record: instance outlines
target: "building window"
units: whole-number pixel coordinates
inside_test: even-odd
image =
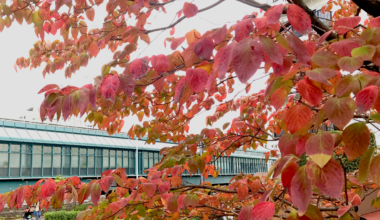
[[[95,164],[94,157],[95,153],[94,149],[88,149],[88,175],[95,175]]]
[[[95,157],[96,155],[95,161],[96,161],[95,163],[96,175],[101,175],[102,171],[102,150],[100,149],[95,149]]]
[[[114,150],[110,150],[110,167],[108,168],[112,169],[116,169],[116,156],[115,158],[116,154],[116,151]]]
[[[123,151],[119,150],[116,152],[117,154],[116,153],[117,157],[117,166],[115,167],[119,168],[123,167],[122,164],[123,160],[122,162],[122,152]]]
[[[61,168],[61,160],[62,148],[60,147],[54,147],[53,164],[53,174],[54,176],[61,175],[62,175]]]
[[[20,176],[20,145],[15,144],[11,144],[10,165],[9,163],[10,169],[10,175],[11,177],[16,176]]]
[[[109,151],[108,149],[104,149],[103,152],[103,171],[105,171],[109,169]]]
[[[76,148],[71,148],[71,161],[72,175],[79,175],[79,159],[78,155],[79,153],[79,149],[75,147]]]
[[[51,176],[52,174],[52,147],[48,146],[44,146],[43,151],[43,176]]]
[[[83,175],[87,175],[87,149],[83,148],[80,148],[80,173],[81,177]]]
[[[23,144],[22,147],[22,151],[21,168],[22,166],[21,172],[21,176],[31,176],[32,166],[32,145],[28,144],[28,145]]]
[[[63,167],[62,171],[62,175],[69,176],[70,174],[71,157],[71,148],[69,147],[63,147],[62,165]]]
[[[8,144],[0,143],[0,158],[2,158],[2,160],[0,164],[0,177],[6,177],[8,176],[9,160],[9,146]]]
[[[314,10],[314,14],[320,19],[320,21],[328,27],[331,27],[332,13],[333,12],[329,12],[325,11],[323,14],[321,10]]]

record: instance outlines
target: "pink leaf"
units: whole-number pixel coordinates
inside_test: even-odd
[[[334,29],[338,31],[336,32],[340,35],[342,35],[346,33],[352,29],[357,25],[358,25],[361,19],[359,16],[354,16],[356,17],[347,17],[341,18],[336,21],[335,20]]]
[[[198,93],[204,90],[206,86],[208,78],[208,74],[207,74],[206,70],[202,69],[196,69],[188,68],[186,71],[186,82],[192,90],[196,93]]]
[[[115,99],[115,95],[120,83],[119,78],[117,74],[113,75],[106,75],[103,79],[100,87],[101,93],[106,99],[114,101]]]
[[[262,36],[260,34],[259,38],[259,42],[261,47],[265,53],[273,62],[278,64],[279,65],[283,65],[283,57],[280,51],[280,49],[276,43],[268,37]]]
[[[219,79],[224,79],[226,74],[228,70],[233,57],[233,52],[236,45],[236,43],[234,42],[230,44],[219,49],[215,56],[213,68],[213,72],[217,72],[215,73],[221,78]]]
[[[238,78],[242,83],[246,83],[256,72],[260,66],[263,59],[263,54],[257,41],[252,40],[248,38],[241,41],[237,44],[233,51],[232,65],[235,71]]]
[[[108,193],[109,190],[114,181],[114,180],[113,176],[106,176],[102,178],[99,183],[102,190],[106,193]]]
[[[275,206],[273,202],[260,202],[253,207],[252,212],[252,218],[256,220],[268,220],[273,217],[273,216],[275,212]]]
[[[176,38],[172,40],[171,44],[171,48],[172,50],[176,50],[178,46],[182,44],[185,40],[185,37],[179,37],[181,38]]]
[[[291,185],[291,195],[292,201],[295,207],[298,207],[299,215],[302,216],[304,215],[306,211],[310,201],[312,194],[312,184],[309,178],[306,174],[305,169],[305,167],[300,167],[297,171],[292,180]]]
[[[373,85],[369,86],[360,91],[356,96],[356,101],[355,101],[357,108],[358,113],[362,113],[360,114],[367,112],[372,106],[375,102],[378,92],[378,87]]]
[[[212,35],[212,37],[214,41],[216,44],[220,44],[224,39],[227,33],[227,27],[225,24],[224,26],[215,31]]]
[[[135,83],[134,79],[130,76],[126,74],[120,74],[119,76],[120,86],[124,93],[125,94],[128,96],[132,96],[135,87]]]
[[[279,4],[279,5],[272,6],[270,9],[265,12],[264,16],[266,16],[266,19],[267,25],[274,24],[276,24],[279,20],[283,10],[283,4]]]
[[[246,18],[248,19],[244,19],[238,23],[237,24],[235,28],[235,39],[238,43],[239,42],[247,38],[249,38],[250,34],[253,30],[253,26],[252,19],[250,18]]]
[[[297,5],[293,4],[291,4],[288,6],[287,15],[289,22],[296,31],[301,34],[306,34],[311,31],[311,20],[309,16],[302,8]]]
[[[286,36],[289,46],[295,55],[299,60],[302,63],[307,65],[311,65],[311,56],[308,50],[305,45],[298,37],[291,34],[287,34]]]
[[[354,41],[347,39],[345,40],[344,40],[332,43],[330,46],[331,49],[339,55],[342,56],[351,56],[351,51],[355,48],[360,47],[360,44]]]
[[[212,53],[214,48],[214,44],[212,40],[211,36],[208,36],[198,42],[195,46],[194,48],[194,52],[199,58],[204,59],[209,59],[212,55]]]
[[[60,87],[58,85],[54,84],[51,84],[47,85],[41,89],[38,93],[39,94],[49,90],[56,89],[58,89],[59,91]]]
[[[142,58],[136,59],[131,63],[130,67],[130,71],[135,78],[138,79],[142,76],[147,73],[148,69],[148,57],[144,57]]]
[[[238,220],[250,220],[253,218],[251,217],[253,206],[249,205],[244,205],[246,206],[242,207],[240,211],[238,216]]]
[[[182,10],[184,15],[188,18],[195,16],[198,12],[198,7],[194,4],[186,2],[185,2]]]
[[[337,210],[337,214],[339,218],[349,211],[351,207],[351,205],[347,205],[349,206],[344,206],[340,207],[338,211]]]
[[[321,102],[323,95],[322,90],[316,86],[308,79],[304,79],[299,81],[297,87],[299,92],[302,96],[302,97],[306,99],[306,101],[315,106],[318,106]]]
[[[151,57],[151,63],[154,70],[158,73],[165,72],[169,70],[170,62],[168,58],[165,55],[161,54],[160,55],[154,56]]]
[[[90,54],[95,57],[97,56],[100,50],[99,49],[96,42],[95,41],[90,45],[89,50]]]

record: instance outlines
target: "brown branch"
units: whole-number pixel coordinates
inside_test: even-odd
[[[344,177],[345,187],[345,191],[346,205],[348,205],[348,200],[347,185],[347,177],[346,170],[340,157],[339,160],[339,161],[341,165],[344,172]]]
[[[203,185],[183,185],[183,186],[171,188],[170,190],[172,191],[185,188],[193,188],[193,189],[197,188],[208,189],[221,192],[226,193],[237,193],[237,191],[235,190],[229,190],[221,189],[214,187]]]
[[[238,214],[232,211],[225,210],[221,209],[208,205],[199,205],[201,206],[197,206],[197,208],[207,207],[208,208],[222,212],[232,213],[234,217],[235,216],[238,216]]]
[[[380,2],[377,0],[352,0],[353,2],[363,10],[374,17],[376,17],[380,16]]]
[[[183,16],[174,23],[166,27],[159,28],[150,30],[146,30],[144,33],[144,34],[148,34],[153,32],[160,31],[164,30],[169,29],[175,26],[186,18],[187,17]],[[216,6],[225,1],[226,0],[219,0],[219,1],[205,8],[199,10],[198,13],[200,13],[208,10]]]
[[[242,3],[253,7],[263,9],[261,10],[267,11],[271,6],[267,4],[263,4],[255,1],[253,0],[237,0],[237,1]]]

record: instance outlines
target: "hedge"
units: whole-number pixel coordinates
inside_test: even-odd
[[[45,219],[46,220],[75,220],[76,218],[76,217],[80,211],[54,211],[52,212],[47,212],[43,215]]]
[[[359,163],[361,157],[359,157],[353,161],[349,161],[347,157],[345,155],[342,159],[342,162],[345,168],[347,173],[352,172],[358,169]],[[377,148],[375,134],[371,133],[371,137],[370,141],[369,148]],[[307,162],[307,157],[304,153],[301,157],[299,162],[297,163],[301,166],[305,165]],[[341,134],[343,132],[339,131],[330,131],[330,133],[337,133]],[[334,151],[333,159],[334,157],[334,159],[338,158],[338,157]]]
[[[93,204],[91,203],[89,204],[82,204],[75,207],[72,211],[82,211],[86,210],[88,206],[93,206]]]

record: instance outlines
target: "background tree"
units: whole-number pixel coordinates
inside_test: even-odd
[[[380,155],[374,156],[374,148],[369,148],[370,136],[369,124],[378,129],[375,124],[380,122],[379,73],[380,55],[380,18],[376,17],[364,21],[358,16],[361,10],[375,16],[372,5],[379,5],[378,1],[329,1],[321,10],[330,12],[334,3],[339,9],[334,13],[331,30],[323,24],[301,0],[294,0],[285,5],[268,6],[249,0],[237,0],[265,12],[262,17],[255,13],[245,16],[235,24],[202,33],[192,29],[183,37],[165,39],[174,53],[165,55],[161,54],[130,60],[130,55],[141,41],[150,42],[149,33],[169,29],[173,32],[180,22],[222,4],[224,0],[216,1],[208,7],[200,9],[193,3],[185,2],[177,20],[168,26],[151,30],[144,29],[153,9],[165,11],[166,4],[177,0],[137,0],[133,1],[113,0],[106,3],[107,14],[102,28],[89,29],[85,21],[94,19],[96,6],[104,1],[61,0],[35,1],[16,0],[10,3],[1,1],[0,32],[15,21],[34,25],[36,35],[42,38],[30,48],[29,57],[17,59],[15,68],[35,68],[45,64],[43,74],[63,70],[68,78],[79,69],[87,66],[89,59],[95,58],[102,49],[109,48],[114,54],[113,59],[102,67],[100,76],[96,77],[94,83],[80,87],[69,86],[62,88],[52,83],[41,89],[45,96],[40,108],[41,118],[81,116],[87,113],[86,119],[111,135],[122,130],[125,116],[136,115],[142,124],[132,126],[128,133],[131,138],[147,136],[147,143],[171,141],[179,144],[175,147],[161,149],[162,160],[147,171],[147,178],[130,179],[123,168],[104,172],[99,180],[94,180],[87,184],[81,183],[78,177],[71,177],[57,183],[51,179],[40,180],[33,186],[23,186],[0,196],[0,210],[6,203],[11,208],[20,208],[24,200],[29,206],[40,201],[41,207],[60,207],[64,201],[81,203],[90,196],[95,207],[79,213],[76,219],[140,219],[179,219],[191,217],[209,219],[225,216],[233,216],[239,219],[268,219],[274,217],[284,219],[358,218],[355,207],[371,193],[375,192],[380,182]],[[217,177],[219,172],[213,164],[221,157],[228,156],[239,148],[246,150],[276,140],[272,134],[286,131],[279,141],[281,158],[276,161],[265,179],[242,173],[233,178],[228,186],[212,186],[208,181],[198,185],[188,185],[182,182],[181,173],[186,170],[193,174],[199,170],[206,179],[210,176]],[[206,126],[211,126],[228,112],[239,111],[240,116],[225,124],[222,129],[205,128],[198,134],[187,134],[190,120],[203,109],[210,110],[215,106],[217,110],[206,119]],[[236,90],[235,79],[247,84],[244,89],[248,93],[252,77],[262,65],[269,77],[265,91],[227,100],[227,94]],[[341,159],[344,155],[350,161],[360,158],[358,171],[348,174]],[[331,123],[342,130],[342,134],[318,131],[322,124]],[[286,29],[286,25],[291,25],[299,34],[307,34],[307,39],[302,40]],[[63,40],[45,41],[44,35],[60,33]],[[101,191],[108,192],[114,182],[117,188],[103,200],[99,201]],[[306,165],[298,166],[299,158],[305,153],[308,158]],[[289,24],[279,24],[280,14],[287,14]],[[134,25],[126,23],[127,16],[137,19]],[[277,151],[271,151],[264,156],[277,156]],[[294,100],[295,91],[301,95],[301,99]],[[202,154],[197,153],[200,145],[204,149]],[[379,206],[379,202],[374,199],[373,206]],[[185,44],[182,51],[176,49]],[[342,157],[332,158],[334,153]]]

